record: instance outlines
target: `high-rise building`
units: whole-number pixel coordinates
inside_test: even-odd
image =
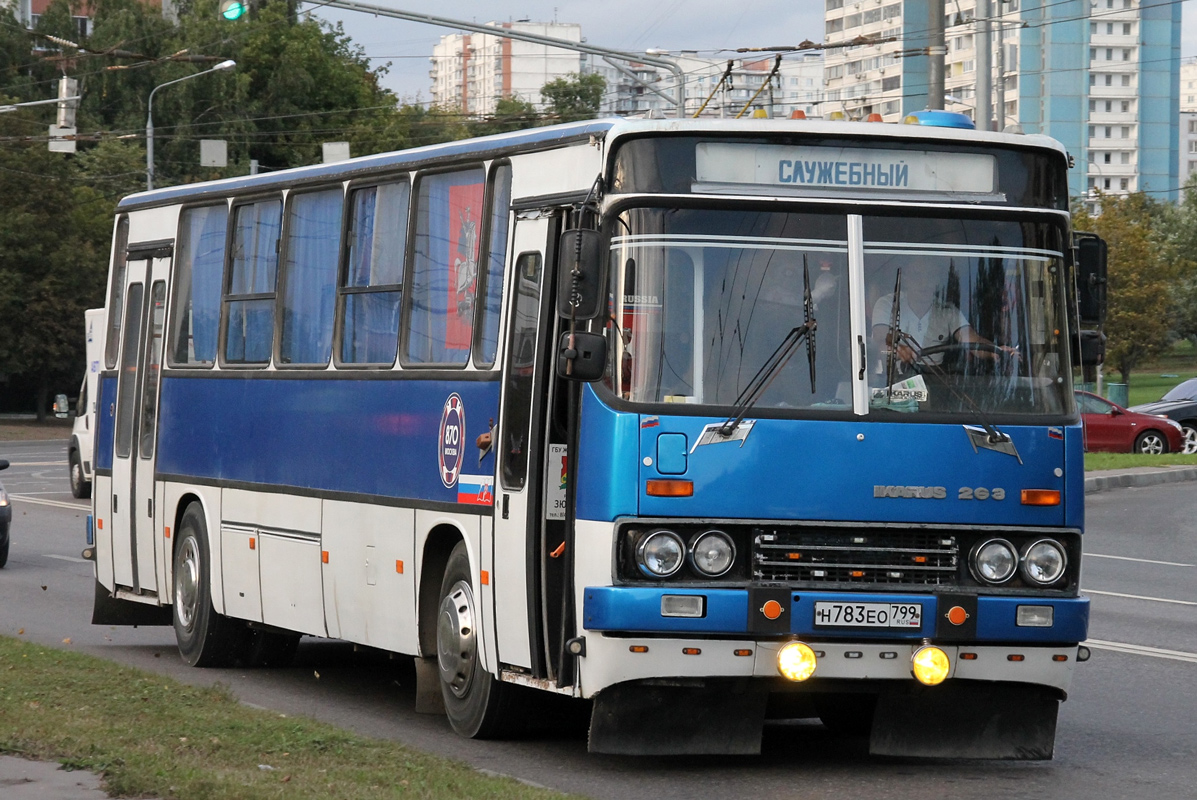
[[[442,36],[431,57],[432,101],[438,106],[458,109],[469,115],[483,116],[493,114],[500,99],[514,98],[530,102],[538,109],[544,109],[540,89],[550,80],[581,71],[581,53],[504,37],[497,34],[455,34]],[[488,23],[498,30],[507,29],[576,42],[581,42],[581,25],[568,23],[517,21]]]
[[[1000,111],[1004,128],[1017,123],[1025,132],[1047,134],[1062,142],[1081,167],[1070,176],[1070,195],[1090,198],[1099,191],[1116,194],[1144,190],[1161,199],[1178,199],[1179,139],[1177,124],[1181,6],[1128,0],[990,0],[994,74],[993,109],[980,116],[996,121]],[[928,99],[927,56],[930,4],[927,0],[826,0],[826,42],[848,42],[861,35],[891,42],[829,50],[825,64],[825,110],[842,110],[855,119],[877,112],[887,121],[899,121],[904,114],[926,107]],[[944,20],[946,108],[977,118],[975,107],[977,25],[974,0],[950,0]]]

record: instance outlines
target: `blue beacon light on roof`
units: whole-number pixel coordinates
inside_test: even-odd
[[[975,129],[975,123],[966,115],[961,113],[942,110],[924,110],[907,114],[902,121],[907,124],[916,124],[926,126],[962,129]]]

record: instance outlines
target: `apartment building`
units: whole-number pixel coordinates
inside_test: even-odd
[[[539,89],[546,83],[556,78],[581,71],[581,53],[503,37],[499,34],[446,34],[434,48],[429,75],[432,83],[432,101],[439,106],[459,109],[468,114],[482,116],[493,114],[500,98],[513,97],[532,103],[538,110],[544,108]],[[576,23],[534,22],[526,21],[486,23],[498,31],[504,29],[581,42],[581,27]]]
[[[1190,59],[1180,65],[1179,124],[1179,179],[1182,187],[1188,180],[1197,170],[1197,59]]]
[[[994,105],[987,117],[995,124],[1000,111],[1003,128],[1018,124],[1026,133],[1044,133],[1062,141],[1081,167],[1070,176],[1070,195],[1089,198],[1099,191],[1117,193],[1147,190],[1162,199],[1177,199],[1180,148],[1176,117],[1179,87],[1180,5],[1131,0],[990,0]],[[861,36],[888,41],[828,51],[825,64],[824,107],[857,119],[877,112],[887,121],[898,121],[907,113],[927,107],[927,55],[930,3],[926,0],[826,0],[825,41],[849,42]],[[976,118],[975,99],[977,42],[974,0],[949,0],[945,16],[945,108]]]

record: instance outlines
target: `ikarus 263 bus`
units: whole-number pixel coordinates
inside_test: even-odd
[[[538,129],[133,195],[120,202],[114,230],[95,457],[94,544],[97,624],[173,624],[183,659],[194,666],[286,663],[301,636],[332,637],[416,658],[420,707],[443,712],[464,737],[499,736],[519,719],[518,702],[534,690],[592,700],[591,751],[642,754],[758,752],[768,718],[820,717],[829,727],[869,730],[875,754],[1046,759],[1087,631],[1088,603],[1079,588],[1084,508],[1081,428],[1072,393],[1079,310],[1101,270],[1075,254],[1068,219],[1067,153],[1051,138],[944,128],[940,111],[901,125],[767,120],[601,120]]]

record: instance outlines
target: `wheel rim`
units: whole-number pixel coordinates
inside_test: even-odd
[[[1197,427],[1189,426],[1185,425],[1183,429],[1184,437],[1184,453],[1189,454],[1197,453]]]
[[[1154,435],[1148,435],[1143,438],[1140,447],[1140,452],[1148,454],[1157,455],[1163,453],[1163,443],[1161,437]]]
[[[437,629],[438,661],[441,678],[457,698],[464,698],[471,687],[476,665],[476,633],[472,591],[470,585],[464,581],[457,581],[442,601],[440,608]]]
[[[77,460],[73,460],[71,464],[71,476],[72,488],[76,489],[82,485],[82,469],[81,465]]]
[[[175,571],[175,608],[179,621],[185,629],[190,629],[196,617],[199,591],[200,571],[200,562],[198,548],[194,538],[188,537],[182,543],[179,561]]]

